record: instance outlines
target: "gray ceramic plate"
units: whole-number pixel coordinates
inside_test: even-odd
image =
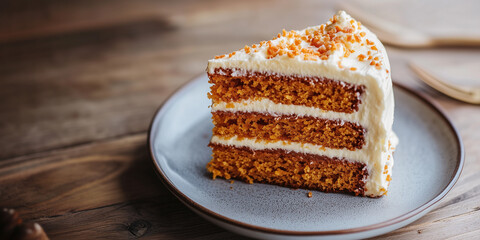
[[[340,239],[372,237],[383,234],[409,224],[427,213],[444,197],[457,181],[463,166],[463,146],[455,129],[447,118],[435,107],[424,99],[408,89],[395,85],[395,121],[393,127],[401,142],[394,155],[393,179],[387,196],[377,199],[358,197],[342,194],[329,194],[313,191],[313,198],[306,197],[307,190],[298,190],[263,184],[246,184],[237,180],[233,184],[223,179],[212,180],[206,170],[206,165],[211,157],[211,150],[207,147],[211,134],[210,101],[206,96],[209,89],[206,75],[202,75],[186,85],[173,95],[160,109],[152,121],[149,138],[149,144],[155,167],[162,181],[183,203],[208,220],[234,232],[252,237],[266,239],[309,239],[336,238]]]

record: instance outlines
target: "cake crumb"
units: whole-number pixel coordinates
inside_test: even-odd
[[[233,184],[234,182],[234,180],[232,180],[231,179],[230,184]]]
[[[230,189],[233,189],[232,185],[231,187],[230,185]]]
[[[312,192],[310,192],[312,191],[308,192],[307,196],[310,198],[312,198]]]

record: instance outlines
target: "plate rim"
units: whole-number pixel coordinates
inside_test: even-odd
[[[424,212],[435,205],[447,195],[457,182],[463,170],[464,164],[464,146],[458,131],[450,119],[440,107],[421,93],[403,84],[393,81],[392,86],[397,87],[420,100],[440,116],[447,125],[449,130],[453,133],[457,149],[459,149],[456,159],[457,163],[455,167],[454,173],[445,188],[437,195],[425,203],[412,210],[397,217],[378,223],[360,227],[345,229],[321,231],[302,231],[284,230],[258,226],[246,223],[224,216],[209,209],[199,204],[188,197],[174,185],[164,173],[158,164],[153,151],[152,129],[156,120],[160,118],[162,112],[170,105],[185,91],[201,80],[206,74],[202,73],[178,87],[156,110],[150,123],[148,131],[147,143],[154,168],[156,174],[167,189],[184,204],[193,209],[201,213],[227,224],[253,231],[265,233],[292,236],[317,236],[340,235],[360,233],[390,227],[412,218]]]

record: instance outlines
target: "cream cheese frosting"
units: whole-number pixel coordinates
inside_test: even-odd
[[[361,124],[366,130],[366,142],[362,149],[355,151],[332,149],[310,152],[331,157],[338,156],[365,163],[369,171],[369,175],[366,181],[366,195],[379,196],[384,194],[388,186],[393,164],[392,152],[399,140],[392,131],[394,103],[389,61],[384,47],[374,34],[341,10],[326,24],[307,28],[299,31],[284,32],[273,40],[249,47],[209,60],[207,70],[209,74],[218,73],[222,74],[222,69],[233,69],[232,75],[242,76],[249,72],[256,72],[266,74],[305,76],[320,76],[338,81],[365,86],[366,91],[363,95],[359,110],[353,113],[343,113],[327,111],[316,108],[293,105],[276,104],[267,99],[245,100],[228,105],[224,102],[217,102],[212,104],[212,111],[230,111],[267,112],[273,114],[293,114],[357,122]],[[266,143],[256,140],[250,140],[222,139],[214,136],[211,142],[235,146],[247,146],[254,149],[269,148],[278,148],[301,152],[311,151],[307,149],[320,149],[322,146],[307,146],[303,144],[286,142],[278,143]]]

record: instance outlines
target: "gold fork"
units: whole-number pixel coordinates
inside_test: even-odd
[[[409,66],[417,75],[423,82],[435,89],[455,99],[466,102],[474,104],[480,104],[480,88],[469,88],[455,85],[442,80],[436,77],[430,73],[423,69],[417,65],[410,63]]]
[[[372,30],[383,43],[395,46],[403,47],[416,48],[447,46],[480,46],[480,38],[456,36],[448,37],[438,37],[429,35],[385,20],[376,16],[376,15],[365,12],[344,2],[339,4],[339,7],[345,10],[350,15],[358,20]]]

